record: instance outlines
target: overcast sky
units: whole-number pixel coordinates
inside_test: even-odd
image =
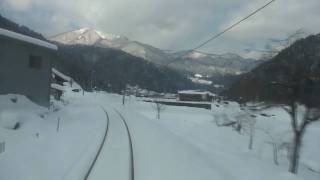
[[[92,27],[104,32],[126,36],[131,39],[146,43],[162,49],[171,50],[180,50],[193,48],[211,36],[265,4],[271,0],[0,0],[0,13],[4,16],[20,24],[26,25],[48,37],[60,33],[84,27]],[[201,49],[202,50],[212,53],[235,52],[244,55],[244,49],[250,48],[261,49],[269,38],[282,38],[295,31],[302,28],[309,34],[320,33],[320,0],[277,0],[268,7],[238,26],[234,29]]]

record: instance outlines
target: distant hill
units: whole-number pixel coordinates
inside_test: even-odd
[[[304,82],[302,89],[313,87],[304,94],[307,96],[313,96],[320,97],[320,34],[316,35],[313,35],[297,41],[287,48],[281,51],[278,55],[254,69],[250,72],[243,75],[235,82],[229,90],[224,93],[231,98],[237,99],[241,98],[247,100],[252,100],[256,99],[283,102],[287,102],[290,94],[291,94],[290,89],[271,85],[272,83],[277,82],[288,84],[291,84],[295,82]],[[307,77],[308,82],[305,82]]]
[[[91,89],[91,84],[99,89],[114,92],[119,92],[124,89],[126,84],[134,86],[137,85],[142,88],[159,92],[177,92],[177,90],[195,88],[194,84],[184,76],[168,68],[156,66],[153,63],[147,62],[139,58],[115,49],[109,49],[84,45],[59,45],[58,57],[54,64],[57,68],[64,72],[66,72],[84,87],[87,89]]]
[[[171,59],[175,59],[169,66],[182,70],[186,70],[195,73],[199,73],[203,75],[207,75],[213,77],[226,76],[235,75],[239,75],[248,72],[254,68],[262,62],[257,60],[244,58],[236,54],[231,53],[219,54],[213,54],[205,53],[198,51],[195,50],[191,51],[184,51],[176,52],[171,54]]]

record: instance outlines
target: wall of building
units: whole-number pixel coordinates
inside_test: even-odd
[[[185,93],[178,93],[178,99],[181,101],[202,101],[211,102],[215,97],[214,95],[205,93],[198,93],[200,94],[192,93],[189,94]]]
[[[7,93],[21,94],[27,96],[31,100],[42,106],[49,106],[50,96],[51,63],[54,56],[54,52],[48,49],[13,39],[10,39],[6,37],[0,36],[0,94],[9,94]],[[41,68],[31,68],[29,62],[29,56],[31,55],[38,56],[42,57]]]

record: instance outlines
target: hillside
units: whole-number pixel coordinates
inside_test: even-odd
[[[190,72],[197,73],[213,77],[226,76],[235,75],[239,75],[247,72],[251,70],[262,62],[257,60],[251,59],[247,59],[240,56],[236,54],[231,53],[219,54],[211,54],[205,53],[198,51],[192,50],[194,51],[184,51],[173,53],[171,55],[171,59],[175,59],[169,66],[182,70],[186,70]]]
[[[289,47],[283,50],[276,56],[272,59],[262,64],[248,73],[243,75],[225,94],[232,98],[239,98],[241,97],[248,100],[258,99],[263,100],[267,100],[285,102],[290,98],[290,89],[277,86],[272,86],[269,84],[276,82],[288,84],[296,82],[303,82],[300,87],[304,90],[309,87],[308,92],[303,94],[312,97],[319,97],[320,93],[319,83],[320,75],[320,34],[316,35],[313,35],[297,41]],[[308,80],[308,82],[304,81]]]
[[[133,86],[137,85],[142,88],[160,92],[175,92],[180,89],[192,88],[194,86],[191,81],[175,71],[168,69],[170,68],[159,67],[151,63],[149,63],[141,59],[115,49],[109,49],[91,46],[81,45],[59,45],[58,57],[54,64],[57,68],[73,77],[78,82],[86,89],[90,91],[91,84],[99,89],[114,92],[119,92],[124,89],[125,85],[128,84]]]

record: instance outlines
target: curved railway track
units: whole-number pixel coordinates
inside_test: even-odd
[[[120,118],[120,119],[116,118],[112,118],[115,122],[115,119],[118,119],[118,121],[122,120],[121,121],[120,123],[124,125],[125,126],[121,128],[124,128],[128,138],[128,143],[127,147],[129,148],[128,153],[129,160],[128,163],[128,173],[129,171],[128,179],[130,180],[134,180],[135,176],[134,171],[134,160],[133,147],[131,135],[128,125],[125,118],[124,117],[117,109],[114,109],[115,113],[114,115],[116,115],[117,114]],[[95,166],[100,163],[97,163],[97,162],[100,156],[104,156],[106,155],[102,153],[104,148],[109,148],[107,141],[112,137],[108,138],[107,139],[108,133],[108,131],[110,131],[110,118],[108,112],[102,107],[101,107],[105,113],[107,118],[106,129],[104,136],[98,151],[88,171],[85,176],[84,180],[88,180],[91,179],[91,175],[90,175],[93,171],[94,168],[96,171]],[[111,134],[109,136],[115,135],[110,132]],[[115,131],[115,129],[111,129],[111,131]],[[124,157],[128,155],[123,155]],[[92,176],[94,174],[93,172]],[[107,173],[106,176],[108,175]]]
[[[134,172],[134,161],[133,146],[131,136],[131,134],[126,121],[122,114],[118,111],[119,110],[114,109],[118,115],[119,115],[123,122],[126,128],[128,136],[129,141],[130,155],[130,162],[129,166],[131,174],[130,172],[130,180],[134,180],[135,179]]]
[[[106,138],[108,133],[109,127],[109,116],[107,112],[104,108],[101,107],[104,112],[105,112],[106,116],[107,123],[106,124],[106,131],[105,131],[103,139],[98,150],[97,154],[94,159],[90,166],[89,170],[88,171],[85,176],[84,180],[87,180],[97,160],[102,150],[105,143]]]

